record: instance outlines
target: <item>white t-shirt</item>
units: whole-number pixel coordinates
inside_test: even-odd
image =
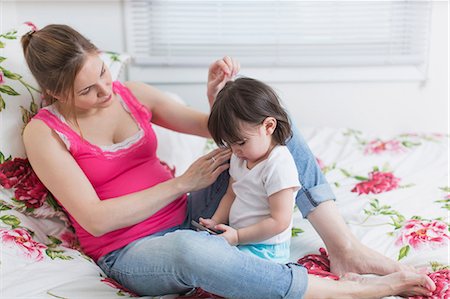
[[[293,158],[286,146],[279,145],[273,148],[267,159],[260,162],[251,169],[247,169],[247,161],[239,159],[234,153],[231,157],[229,172],[234,181],[232,187],[236,196],[229,213],[229,223],[231,227],[238,229],[252,225],[270,217],[270,210],[268,198],[273,194],[287,188],[295,188],[292,200],[292,206],[294,207],[295,201],[295,197],[300,186],[297,169]],[[254,244],[278,244],[289,240],[291,236],[292,220],[291,218],[291,224],[286,230],[279,234],[268,239]]]

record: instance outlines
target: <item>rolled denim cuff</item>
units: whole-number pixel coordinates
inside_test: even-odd
[[[295,263],[289,263],[285,265],[291,268],[292,278],[292,282],[289,290],[284,298],[289,299],[294,298],[296,299],[303,298],[307,289],[308,281],[308,274],[306,268]]]
[[[311,212],[320,204],[326,201],[331,200],[335,200],[335,196],[329,184],[325,183],[326,184],[321,184],[307,189],[303,188],[299,191],[296,197],[296,203],[299,208],[301,212],[303,217],[306,219],[310,212]]]

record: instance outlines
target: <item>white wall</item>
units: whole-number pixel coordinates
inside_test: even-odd
[[[116,0],[43,0],[0,0],[0,31],[5,31],[13,27],[26,21],[31,21],[40,28],[52,23],[66,24],[72,26],[94,42],[95,45],[101,49],[122,52],[125,48],[122,8],[122,0]]]
[[[381,82],[290,82],[289,78],[275,82],[269,82],[280,94],[300,126],[304,125],[346,127],[385,132],[428,131],[448,132],[449,122],[448,71],[448,1],[433,1],[433,10],[431,30],[432,34],[430,42],[428,78],[425,82]],[[40,27],[50,23],[65,23],[74,27],[88,37],[100,48],[115,51],[125,51],[125,39],[123,26],[122,1],[118,0],[74,1],[67,0],[27,1],[0,0],[0,31],[4,31],[18,23],[30,20]],[[178,93],[191,105],[205,111],[207,110],[204,82],[200,83],[154,84],[162,89]],[[242,73],[258,76],[258,70],[248,70],[242,65]],[[260,70],[261,75],[271,70]],[[206,68],[203,75],[206,81]],[[184,71],[188,76],[189,70]]]

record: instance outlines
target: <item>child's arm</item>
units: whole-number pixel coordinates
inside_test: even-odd
[[[209,228],[214,228],[217,224],[224,223],[228,223],[230,208],[235,199],[235,195],[232,189],[232,185],[235,181],[230,177],[227,190],[222,198],[216,211],[213,216],[209,219],[200,218],[199,223]]]
[[[269,197],[270,217],[250,226],[243,228],[237,230],[226,225],[220,224],[215,228],[224,232],[221,236],[225,237],[231,245],[256,243],[270,238],[282,232],[288,228],[291,222],[293,210],[293,193],[296,188],[287,188],[275,193]]]

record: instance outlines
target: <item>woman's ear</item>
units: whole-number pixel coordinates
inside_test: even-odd
[[[265,131],[267,135],[272,135],[274,132],[276,128],[277,124],[277,120],[273,117],[266,117],[268,118],[264,119],[263,124]]]
[[[60,102],[64,102],[65,101],[61,98],[63,97],[57,96],[57,95],[53,93],[48,90],[46,90],[46,94],[50,96],[54,99]]]

